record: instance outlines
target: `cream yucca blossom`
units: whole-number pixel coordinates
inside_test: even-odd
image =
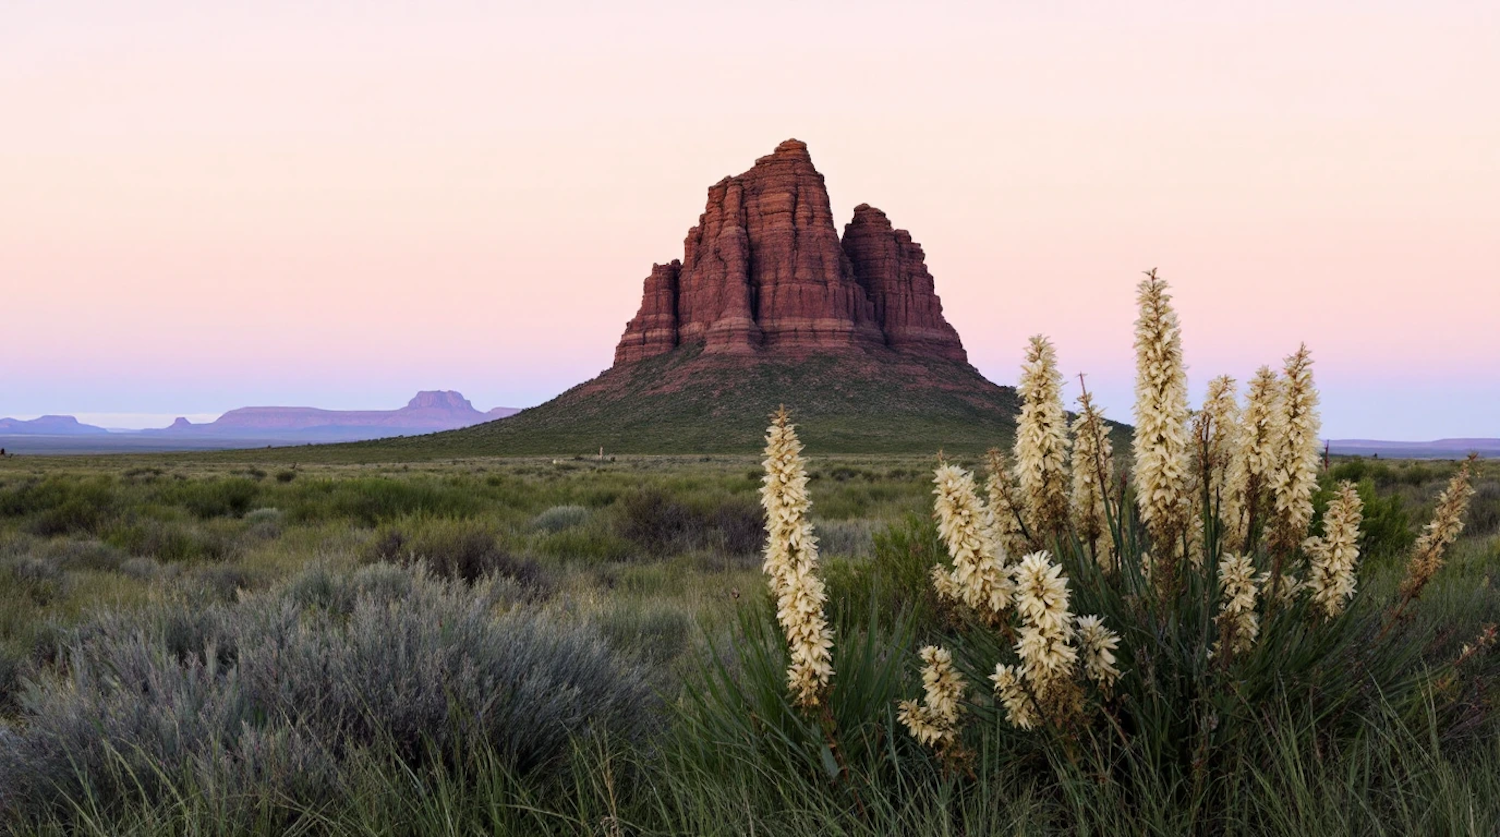
[[[926,745],[945,748],[956,744],[963,696],[966,684],[953,666],[950,651],[937,646],[926,646],[918,653],[924,664],[923,674],[924,696],[922,703],[910,700],[898,702],[898,718],[919,741]]]
[[[1115,665],[1116,659],[1114,653],[1119,643],[1119,636],[1104,626],[1102,617],[1092,615],[1079,617],[1076,622],[1076,629],[1082,652],[1083,667],[1086,675],[1107,692],[1122,674]]]
[[[1021,506],[1004,453],[992,447],[987,454],[988,474],[986,484],[989,504],[995,525],[996,536],[1005,554],[1011,558],[1022,555],[1031,550],[1031,543],[1021,521]]]
[[[1015,605],[1021,624],[1016,650],[1021,662],[1020,670],[1023,678],[1038,697],[1044,696],[1057,684],[1070,678],[1078,658],[1077,650],[1071,644],[1075,628],[1069,605],[1068,579],[1061,574],[1062,565],[1052,563],[1047,552],[1036,552],[1023,557],[1015,572]]]
[[[1286,360],[1284,371],[1285,380],[1278,419],[1275,460],[1270,478],[1270,487],[1274,506],[1271,545],[1277,555],[1279,568],[1281,558],[1290,554],[1305,538],[1313,513],[1312,495],[1317,490],[1317,474],[1320,458],[1318,395],[1313,379],[1311,353],[1304,344]]]
[[[787,682],[798,704],[809,709],[820,704],[833,674],[831,662],[832,634],[824,615],[826,592],[818,573],[817,541],[808,517],[810,502],[807,492],[807,476],[801,454],[802,447],[784,407],[776,413],[767,434],[765,469],[761,499],[767,515],[767,537],[764,566],[777,607],[777,617],[788,642],[791,660]]]
[[[1420,595],[1421,591],[1442,567],[1446,550],[1458,537],[1464,526],[1464,520],[1474,490],[1470,482],[1471,468],[1477,457],[1472,455],[1462,464],[1439,497],[1433,519],[1425,526],[1414,547],[1405,578],[1401,586],[1401,607]]]
[[[1236,381],[1231,376],[1219,376],[1210,381],[1203,406],[1198,419],[1200,432],[1197,440],[1199,461],[1198,475],[1201,480],[1206,480],[1209,499],[1221,524],[1221,542],[1225,532],[1236,527],[1240,521],[1239,502],[1233,481],[1241,468],[1235,463],[1240,454],[1241,412],[1236,396]],[[1224,544],[1237,549],[1239,544]]]
[[[1340,483],[1337,494],[1327,507],[1323,520],[1323,535],[1309,538],[1303,543],[1310,560],[1310,569],[1307,584],[1314,605],[1327,619],[1337,616],[1354,593],[1356,582],[1355,568],[1359,557],[1358,541],[1362,512],[1362,502],[1353,484],[1346,481]]]
[[[1004,555],[995,536],[993,517],[979,498],[972,474],[952,464],[939,466],[935,472],[934,504],[939,533],[953,562],[950,584],[937,584],[938,594],[956,593],[958,599],[992,623],[996,623],[1008,612],[1013,586],[1004,563]]]
[[[1183,359],[1180,326],[1165,284],[1152,270],[1138,286],[1137,298],[1140,312],[1135,325],[1135,345],[1137,366],[1134,447],[1134,482],[1140,517],[1151,535],[1158,560],[1167,560],[1179,553],[1178,542],[1186,531],[1190,510],[1187,489],[1190,483],[1187,430],[1188,411],[1186,374]]]
[[[1016,478],[1023,502],[1023,515],[1034,539],[1063,533],[1068,521],[1068,487],[1067,466],[1068,450],[1067,423],[1061,394],[1062,376],[1058,370],[1055,349],[1047,338],[1038,334],[1030,338],[1017,389],[1023,405],[1017,419],[1014,448]]]
[[[1016,667],[997,663],[995,674],[991,676],[995,694],[1005,707],[1009,722],[1020,729],[1027,730],[1034,728],[1040,723],[1040,714],[1035,702],[1023,685]]]
[[[1237,455],[1230,462],[1234,471],[1229,480],[1238,520],[1228,519],[1226,550],[1242,550],[1248,545],[1252,516],[1261,521],[1267,505],[1265,497],[1275,465],[1277,448],[1282,431],[1281,414],[1282,383],[1268,366],[1262,366],[1248,384],[1245,407],[1241,416]]]
[[[1219,583],[1221,591],[1219,610],[1216,620],[1222,635],[1231,638],[1231,649],[1233,653],[1242,653],[1252,648],[1259,632],[1259,620],[1256,610],[1258,587],[1254,564],[1248,555],[1226,554],[1219,564]],[[1221,643],[1216,643],[1216,650],[1220,650]]]
[[[934,590],[940,601],[962,603],[962,594],[953,578],[952,572],[941,565],[934,565],[930,571],[930,575]]]
[[[1108,488],[1112,482],[1114,471],[1112,449],[1102,411],[1093,405],[1090,393],[1083,392],[1078,399],[1079,410],[1072,427],[1074,437],[1071,472],[1072,484],[1071,504],[1075,529],[1079,537],[1094,553],[1095,558],[1102,569],[1111,569],[1114,543],[1105,507]]]

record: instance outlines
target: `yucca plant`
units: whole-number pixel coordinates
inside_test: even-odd
[[[991,457],[990,497],[1018,496],[1020,508],[979,500],[972,475],[945,463],[935,471],[935,509],[953,564],[933,568],[935,590],[965,614],[968,628],[953,635],[950,648],[920,652],[926,678],[947,684],[989,683],[993,689],[947,690],[939,706],[906,702],[902,716],[913,736],[949,756],[965,754],[962,718],[975,718],[974,735],[985,736],[999,723],[1027,733],[1019,749],[1138,788],[1166,783],[1197,822],[1210,822],[1227,792],[1228,768],[1276,722],[1271,708],[1288,703],[1307,713],[1322,745],[1336,747],[1358,733],[1364,718],[1384,705],[1416,716],[1444,676],[1419,659],[1426,640],[1406,635],[1404,613],[1441,564],[1441,554],[1461,529],[1468,488],[1468,465],[1460,469],[1417,548],[1397,602],[1359,600],[1356,578],[1362,502],[1352,483],[1338,485],[1317,533],[1311,533],[1319,458],[1317,395],[1306,345],[1287,357],[1282,377],[1262,368],[1241,411],[1231,378],[1214,379],[1202,410],[1189,412],[1179,326],[1166,284],[1152,271],[1138,288],[1136,422],[1131,473],[1117,484],[1103,422],[1085,391],[1068,440],[1051,347],[1043,337],[1031,338],[1019,389],[1024,400],[1015,447],[1014,483]],[[1073,448],[1070,507],[1058,508],[1059,451]],[[1004,535],[1012,514],[1035,551],[1018,556]]]
[[[1352,484],[1337,485],[1314,532],[1319,456],[1318,398],[1306,345],[1287,357],[1280,376],[1265,366],[1252,378],[1242,407],[1232,378],[1215,378],[1201,410],[1189,410],[1180,328],[1167,285],[1152,270],[1138,286],[1136,424],[1128,473],[1117,472],[1105,418],[1085,390],[1071,423],[1064,410],[1055,350],[1044,336],[1030,338],[1018,388],[1023,400],[1012,458],[991,450],[985,484],[956,464],[941,460],[934,474],[934,514],[949,560],[932,567],[929,583],[946,610],[940,626],[919,626],[918,633],[940,639],[919,649],[920,697],[909,690],[891,715],[879,678],[906,679],[881,664],[872,626],[844,653],[847,638],[829,630],[798,443],[783,410],[769,429],[766,466],[767,572],[785,643],[778,652],[762,638],[734,676],[726,670],[713,683],[740,683],[737,702],[772,739],[831,776],[882,770],[881,760],[906,759],[912,742],[932,751],[948,776],[971,776],[999,750],[1056,771],[1060,789],[1081,777],[1118,784],[1120,800],[1169,798],[1189,828],[1223,826],[1227,800],[1252,791],[1241,769],[1294,722],[1318,752],[1336,751],[1358,739],[1368,718],[1380,714],[1419,720],[1429,714],[1457,669],[1422,658],[1430,639],[1407,616],[1462,526],[1468,492],[1468,465],[1459,470],[1420,541],[1396,601],[1378,602],[1357,584],[1362,500]],[[907,728],[906,746],[879,748],[894,720]],[[860,684],[844,690],[841,658],[856,661]],[[746,700],[745,683],[766,683],[781,670],[780,684]],[[738,737],[765,745],[747,726]],[[1466,654],[1483,653],[1483,635]],[[851,772],[848,751],[861,753]]]

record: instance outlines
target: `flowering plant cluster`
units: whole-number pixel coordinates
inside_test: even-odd
[[[1312,357],[1305,344],[1286,357],[1280,371],[1262,366],[1242,392],[1229,375],[1210,380],[1201,409],[1190,410],[1181,329],[1167,284],[1151,271],[1137,288],[1135,422],[1128,464],[1114,461],[1122,428],[1111,424],[1087,391],[1081,391],[1071,417],[1065,410],[1056,350],[1044,335],[1029,338],[1017,390],[1022,401],[1012,448],[987,452],[984,484],[958,463],[940,459],[933,475],[935,533],[949,559],[932,566],[927,578],[945,616],[919,652],[922,695],[896,701],[895,717],[918,743],[957,763],[977,752],[965,744],[967,722],[992,718],[1041,742],[1061,736],[1072,759],[1084,740],[1130,743],[1137,733],[1149,761],[1185,752],[1186,772],[1200,782],[1211,741],[1232,742],[1232,732],[1220,732],[1222,711],[1291,681],[1283,672],[1346,677],[1351,688],[1314,688],[1319,695],[1361,694],[1351,686],[1377,666],[1375,643],[1401,625],[1405,612],[1443,565],[1445,551],[1459,537],[1471,493],[1469,462],[1459,468],[1415,546],[1395,602],[1372,624],[1372,607],[1356,608],[1364,510],[1359,490],[1350,482],[1320,486],[1320,423]],[[768,519],[764,566],[788,653],[787,689],[804,718],[821,712],[827,762],[843,768],[832,710],[834,689],[833,646],[799,440],[784,408],[768,428],[762,501]],[[1493,629],[1464,648],[1463,664],[1493,643]],[[869,688],[871,679],[851,668],[850,689]],[[1298,655],[1294,668],[1278,671],[1279,655]],[[1195,742],[1151,751],[1155,742]]]
[[[1356,589],[1363,504],[1354,484],[1340,483],[1327,503],[1318,532],[1312,533],[1320,462],[1318,398],[1306,345],[1287,357],[1281,375],[1263,366],[1251,380],[1242,407],[1233,377],[1212,379],[1200,410],[1189,410],[1180,327],[1166,283],[1152,272],[1137,286],[1135,425],[1129,474],[1117,474],[1109,425],[1086,390],[1070,423],[1065,415],[1055,349],[1044,336],[1030,337],[1017,390],[1022,399],[1010,467],[999,451],[990,451],[985,503],[972,474],[953,464],[941,463],[934,475],[934,516],[952,562],[932,568],[936,595],[1009,643],[1015,659],[993,663],[993,695],[962,695],[976,711],[992,703],[1016,729],[1072,729],[1099,711],[1111,712],[1122,660],[1134,658],[1162,626],[1199,606],[1212,628],[1187,652],[1226,667],[1255,650],[1268,619],[1302,619],[1313,630],[1344,615]],[[1437,515],[1417,545],[1392,621],[1441,566],[1441,555],[1460,530],[1469,492],[1466,464],[1440,500]],[[900,717],[917,739],[954,753],[963,712],[950,690],[964,688],[963,678],[946,676],[954,666],[952,650],[934,646],[922,650],[923,680],[948,684],[939,724],[926,704],[905,703]],[[1069,573],[1094,586],[1088,601],[1110,604],[1108,615],[1074,615]]]

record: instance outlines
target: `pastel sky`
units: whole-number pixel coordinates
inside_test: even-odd
[[[260,404],[395,408],[419,389],[458,388],[480,407],[534,405],[605,368],[652,263],[676,258],[711,184],[792,136],[804,140],[827,179],[840,228],[858,202],[877,204],[924,245],[946,309],[980,371],[1011,384],[1028,334],[1052,335],[1067,373],[1085,371],[1115,418],[1131,414],[1133,284],[1151,266],[1174,284],[1195,394],[1214,373],[1248,374],[1309,342],[1323,395],[1325,436],[1407,439],[1500,435],[1500,4],[1483,2],[834,3],[376,2],[0,2],[0,416],[66,412],[124,427]]]

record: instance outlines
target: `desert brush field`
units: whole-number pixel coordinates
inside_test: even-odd
[[[1500,470],[1490,461],[1410,462],[1320,457],[1311,359],[1304,347],[1240,388],[1218,378],[1201,409],[1187,409],[1179,337],[1164,284],[1141,283],[1135,432],[1123,442],[1086,398],[1065,413],[1052,344],[1040,336],[1029,342],[1013,441],[990,453],[824,454],[798,436],[795,411],[743,418],[765,438],[763,455],[453,457],[359,464],[303,451],[0,459],[0,815],[16,834],[591,834],[1493,834],[1500,825],[1500,661],[1493,649],[1500,608]]]

